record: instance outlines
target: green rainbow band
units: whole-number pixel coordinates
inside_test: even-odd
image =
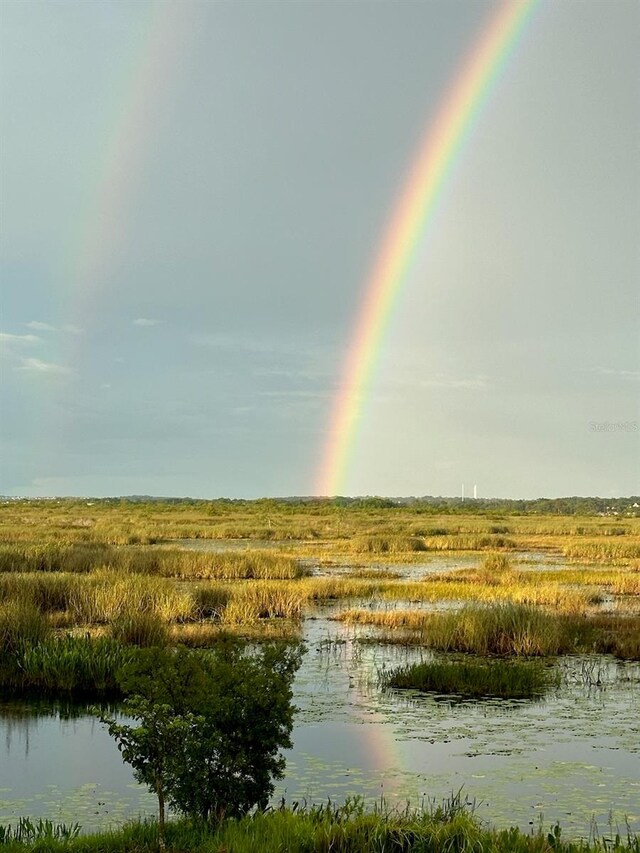
[[[317,475],[315,494],[332,496],[338,494],[344,482],[362,409],[392,310],[422,243],[449,175],[472,126],[490,91],[516,44],[524,26],[538,0],[506,0],[499,7],[482,32],[446,95],[434,121],[430,122],[407,181],[366,285],[364,298],[358,312],[338,391],[332,409],[327,437]]]

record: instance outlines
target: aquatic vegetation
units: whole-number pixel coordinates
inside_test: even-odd
[[[85,573],[107,569],[122,572],[189,579],[293,579],[305,576],[309,572],[296,558],[279,552],[269,552],[258,549],[216,553],[185,549],[136,546],[115,546],[102,543],[71,543],[49,542],[44,544],[28,545],[20,543],[0,545],[0,573],[52,572]]]
[[[76,637],[68,635],[49,639],[32,645],[26,645],[11,656],[6,656],[0,669],[0,685],[4,691],[11,693],[34,693],[40,696],[47,695],[101,696],[118,693],[116,674],[123,665],[129,661],[134,653],[133,649],[109,638]]]
[[[49,638],[52,632],[50,620],[29,602],[18,601],[5,604],[0,607],[0,655],[10,655],[19,653],[25,646],[43,642]]]
[[[358,621],[388,628],[396,626],[405,628],[409,627],[420,632],[420,640],[425,646],[439,650],[465,652],[481,655],[500,655],[539,656],[556,655],[570,648],[558,619],[536,608],[513,605],[500,605],[484,608],[468,606],[457,612],[440,613],[426,612],[418,615],[414,611],[379,613],[360,611],[347,611],[339,617],[346,621]]]
[[[234,588],[226,606],[222,612],[221,618],[224,623],[237,624],[249,623],[261,619],[272,619],[277,618],[296,619],[301,617],[304,600],[304,592],[293,584],[280,584],[276,582],[262,581],[254,581]]]
[[[142,647],[162,647],[167,645],[169,641],[169,631],[165,622],[157,615],[153,613],[134,611],[129,613],[123,613],[110,625],[110,633],[115,640],[124,645],[132,645]]]
[[[394,570],[377,567],[370,567],[363,566],[356,567],[348,571],[348,577],[353,578],[373,580],[393,580],[400,579],[402,576],[400,572]]]
[[[550,669],[537,661],[469,660],[459,661],[436,661],[419,663],[397,668],[383,675],[381,680],[383,686],[398,689],[413,689],[441,694],[453,694],[472,698],[493,697],[509,699],[532,698],[543,695],[550,685],[552,680]]]
[[[0,575],[0,601],[26,602],[43,613],[67,613],[69,622],[77,624],[111,622],[123,613],[136,610],[154,612],[169,620],[188,619],[194,611],[194,599],[187,590],[180,589],[169,579],[127,574],[105,569],[94,573],[81,575],[66,573],[15,573]]]
[[[81,827],[77,822],[69,825],[63,823],[55,824],[49,820],[32,820],[27,817],[21,817],[15,825],[0,825],[0,845],[8,845],[14,842],[20,845],[32,844],[38,842],[67,841],[78,837]]]
[[[622,659],[640,660],[640,617],[605,614],[594,616],[578,616],[549,613],[537,608],[515,605],[499,605],[490,607],[467,606],[456,612],[422,612],[415,610],[382,610],[352,609],[343,611],[334,618],[353,624],[369,625],[400,634],[394,638],[393,633],[386,635],[383,640],[421,646],[443,651],[463,652],[480,655],[553,656],[580,652],[610,654]]]
[[[440,551],[481,551],[489,549],[511,549],[515,547],[514,542],[502,536],[475,534],[443,534],[437,531],[435,535],[418,536],[380,535],[356,536],[350,540],[348,550],[353,553],[382,555],[387,554],[397,555],[417,552]]]
[[[594,563],[627,564],[631,559],[640,557],[640,541],[620,541],[616,538],[612,541],[604,541],[600,538],[596,540],[567,544],[563,550],[564,554],[570,561]]]
[[[387,536],[364,536],[362,537],[356,537],[350,541],[350,550],[355,553],[378,554],[385,554],[390,553],[394,554],[406,552],[426,551],[427,547],[423,538],[417,537]]]
[[[302,636],[300,620],[280,619],[262,619],[246,623],[212,622],[212,621],[178,624],[171,626],[169,634],[171,643],[181,644],[191,648],[209,648],[224,639],[227,634],[257,643],[268,642],[275,640],[280,640],[288,642],[299,642]]]
[[[433,602],[442,601],[471,601],[491,603],[510,603],[523,605],[552,607],[559,611],[574,613],[585,613],[591,606],[600,602],[602,598],[601,593],[597,590],[571,588],[548,578],[544,584],[533,583],[526,577],[515,576],[507,573],[501,578],[494,577],[491,583],[485,583],[473,572],[466,573],[456,572],[446,576],[427,575],[421,582],[400,584],[380,590],[381,597],[389,599],[402,599]]]

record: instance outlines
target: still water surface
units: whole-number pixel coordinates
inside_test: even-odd
[[[593,818],[605,830],[611,817],[623,830],[625,819],[636,832],[640,830],[640,664],[621,663],[604,657],[562,659],[563,687],[540,702],[489,701],[464,702],[411,692],[382,692],[376,684],[379,670],[427,655],[417,650],[357,642],[358,631],[329,619],[326,608],[304,623],[308,650],[295,684],[295,702],[299,708],[285,778],[277,785],[276,798],[314,802],[360,794],[370,801],[384,797],[389,804],[441,799],[462,788],[463,796],[475,801],[478,816],[500,826],[516,824],[525,829],[560,821],[567,835],[588,835]],[[78,707],[70,719],[60,707],[13,702],[0,706],[0,823],[27,814],[62,821],[78,820],[86,829],[116,825],[128,817],[154,813],[155,799],[136,783],[101,724]]]

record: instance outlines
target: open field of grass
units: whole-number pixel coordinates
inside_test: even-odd
[[[581,544],[600,543],[602,559],[616,555],[618,549],[629,552],[640,545],[640,517],[635,509],[634,515],[598,516],[594,514],[562,515],[564,502],[552,502],[547,508],[556,514],[544,514],[546,504],[523,503],[520,511],[516,504],[483,508],[482,503],[444,506],[432,503],[396,506],[387,501],[365,500],[347,505],[338,501],[285,502],[272,500],[248,501],[150,501],[61,499],[9,501],[0,506],[0,541],[12,543],[77,542],[117,545],[147,544],[188,538],[207,539],[251,539],[285,543],[298,540],[309,543],[320,541],[341,542],[351,551],[400,552],[401,546],[414,550],[448,550],[465,545],[498,548],[502,538],[508,547],[562,549]],[[485,537],[484,546],[481,540],[463,537]]]
[[[62,500],[9,502],[0,505],[0,641],[8,653],[31,651],[33,661],[74,655],[73,643],[84,636],[125,647],[182,642],[193,647],[212,645],[227,631],[256,640],[280,637],[300,638],[302,622],[319,604],[341,603],[340,620],[385,630],[385,639],[483,655],[555,655],[576,651],[601,651],[627,658],[640,659],[640,517],[621,518],[428,512],[423,506],[341,505],[329,502],[296,503],[224,501],[184,503]],[[428,562],[447,552],[455,567],[406,578],[384,564]],[[251,547],[236,544],[233,550],[189,550],[175,546],[184,537],[223,540],[240,536]],[[555,560],[553,569],[525,561],[535,554]],[[425,607],[463,607],[461,614],[426,612]],[[455,568],[456,553],[465,556],[464,568]],[[324,575],[312,575],[310,565],[323,566]],[[261,540],[282,545],[261,548]],[[330,573],[337,561],[344,572]]]
[[[371,650],[353,641],[407,645],[431,650],[428,662],[396,671],[373,687],[407,688],[471,698],[494,697],[521,699],[542,696],[561,668],[556,659],[565,654],[608,654],[624,660],[640,660],[640,518],[582,517],[424,511],[424,507],[253,502],[136,503],[91,501],[28,501],[0,504],[0,688],[5,694],[92,701],[119,698],[117,673],[142,647],[178,645],[207,650],[231,634],[254,642],[308,639],[310,647],[328,626],[363,658]],[[525,835],[515,830],[495,832],[480,827],[467,812],[455,811],[440,819],[414,812],[403,814],[278,811],[226,824],[208,833],[177,822],[169,830],[169,850],[334,850],[353,851],[382,849],[505,851],[640,851],[636,837],[597,843],[565,842],[556,834]],[[114,833],[80,838],[40,838],[27,847],[8,834],[6,850],[157,850],[155,827],[137,824]],[[421,654],[413,649],[386,649],[393,661],[414,660]],[[217,540],[189,551],[180,539]]]

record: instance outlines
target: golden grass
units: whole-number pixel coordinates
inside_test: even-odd
[[[577,562],[600,563],[606,563],[612,565],[624,565],[629,563],[632,559],[640,557],[640,541],[637,536],[629,537],[613,537],[606,541],[602,539],[591,540],[568,544],[563,549],[563,553],[568,560]]]
[[[253,549],[217,553],[184,549],[137,546],[113,546],[102,544],[70,543],[65,544],[53,542],[42,545],[6,544],[0,546],[0,573],[19,572],[59,572],[86,573],[107,568],[121,572],[187,579],[294,579],[310,573],[292,556],[279,552]]]
[[[537,607],[501,604],[483,608],[471,605],[456,612],[420,612],[413,610],[377,611],[358,609],[346,610],[334,618],[352,624],[368,625],[390,632],[388,639],[395,642],[418,644],[444,651],[455,651],[479,654],[538,656],[583,652],[611,653],[618,657],[636,660],[640,659],[640,616],[628,617],[606,614],[594,616],[582,616],[550,613]]]
[[[346,508],[328,503],[288,505],[267,501],[158,503],[65,501],[23,501],[0,505],[0,604],[18,602],[48,616],[55,627],[104,626],[118,620],[123,633],[141,634],[146,615],[135,626],[132,614],[146,614],[166,626],[171,636],[182,631],[195,639],[222,629],[258,636],[268,630],[290,632],[289,624],[298,627],[307,607],[324,602],[347,600],[450,602],[531,606],[573,615],[592,612],[605,594],[618,597],[612,606],[631,614],[640,611],[640,518],[611,519],[598,517],[436,514],[415,507]],[[418,581],[404,581],[394,570],[368,567],[367,561],[414,563],[432,559],[443,553],[477,555],[479,566],[429,575]],[[249,549],[216,553],[150,545],[184,538],[207,539],[245,538],[255,544]],[[547,571],[519,566],[514,551],[551,550],[576,564],[568,568]],[[331,560],[340,560],[342,574],[325,577],[308,576],[299,558],[304,557],[331,569]],[[282,550],[260,548],[259,539],[283,543]],[[421,620],[425,615],[419,612],[406,620]]]

